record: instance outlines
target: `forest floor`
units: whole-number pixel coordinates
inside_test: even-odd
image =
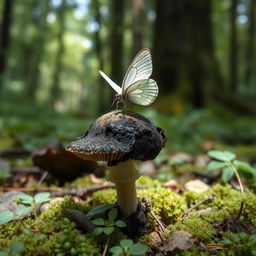
[[[226,126],[222,124],[215,128],[221,139],[226,138],[225,144],[213,141],[218,137],[204,139],[207,124],[197,125],[198,118],[202,121],[204,114],[200,113],[182,122],[195,130],[192,138],[190,129],[180,131],[179,139],[184,142],[183,151],[178,150],[182,147],[167,128],[166,136],[173,142],[173,151],[169,145],[154,161],[138,162],[138,169],[141,175],[136,184],[137,195],[139,199],[138,215],[143,216],[137,221],[139,232],[131,228],[129,220],[122,215],[116,204],[116,194],[114,186],[107,179],[107,167],[104,163],[81,160],[66,152],[62,144],[56,140],[56,135],[49,135],[47,140],[51,142],[38,148],[34,145],[42,145],[41,137],[45,135],[45,127],[51,130],[50,125],[44,123],[44,128],[26,122],[22,130],[20,123],[10,119],[2,134],[3,143],[0,152],[0,182],[1,186],[0,203],[0,255],[118,255],[256,255],[256,172],[255,165],[256,155],[254,143],[226,143],[235,135],[244,142],[250,137],[242,131],[240,123],[230,134],[226,132]],[[68,129],[58,134],[57,139],[62,136],[66,141],[80,135],[77,131],[83,126],[78,123],[71,135],[66,136]],[[158,121],[164,123],[165,117],[159,117]],[[191,138],[189,146],[185,138]],[[30,137],[34,129],[36,135]],[[214,149],[212,155],[206,153]],[[245,192],[241,194],[241,185]],[[256,138],[251,134],[252,141]]]

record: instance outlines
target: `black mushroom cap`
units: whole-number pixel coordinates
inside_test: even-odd
[[[93,123],[86,132],[84,136],[80,137],[69,145],[66,150],[73,153],[81,158],[89,160],[104,161],[108,162],[108,165],[114,165],[129,159],[146,160],[154,159],[159,153],[166,143],[166,138],[162,129],[156,126],[144,117],[136,113],[120,111],[113,111],[102,116]]]

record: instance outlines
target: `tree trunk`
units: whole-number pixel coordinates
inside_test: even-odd
[[[123,41],[124,19],[124,0],[112,0],[111,15],[111,31],[110,35],[111,49],[111,79],[118,84],[121,84],[123,76]],[[110,106],[110,102],[114,101],[113,100],[112,94],[110,100],[111,101],[107,104]]]
[[[103,70],[104,64],[103,58],[102,47],[100,36],[100,32],[102,24],[100,11],[99,0],[95,0],[93,1],[92,2],[92,6],[94,13],[95,20],[98,24],[99,25],[99,29],[95,31],[94,38],[94,48],[96,56],[97,57],[99,70]],[[103,86],[103,81],[102,77],[98,76],[97,83],[97,94],[98,98],[97,103],[97,115],[101,115],[104,112],[105,108],[105,100]]]
[[[249,8],[248,19],[249,17],[247,37],[247,41],[245,51],[245,63],[244,80],[244,84],[247,88],[248,87],[250,86],[253,72],[254,49],[255,39],[255,29],[256,9],[256,0],[251,0]]]
[[[200,108],[207,104],[211,99],[211,89],[217,86],[220,86],[221,80],[217,64],[214,53],[214,49],[212,33],[211,14],[211,1],[200,0],[196,1],[190,0],[175,0],[173,1],[163,0],[161,1],[156,1],[156,16],[153,52],[154,68],[154,77],[158,83],[160,90],[160,94],[165,95],[172,92],[185,96],[186,102],[190,102],[196,107]]]
[[[58,47],[55,60],[55,65],[53,74],[52,79],[51,96],[51,100],[53,107],[60,99],[61,95],[60,84],[60,80],[62,69],[62,60],[64,52],[64,42],[65,22],[66,0],[62,0],[62,3],[57,12],[59,23],[59,29],[57,37],[58,43]]]
[[[237,43],[237,28],[236,24],[237,14],[237,6],[238,0],[233,0],[231,1],[230,14],[230,66],[229,83],[229,87],[230,91],[235,92],[237,91],[238,84],[237,67],[237,50],[238,52]]]
[[[3,80],[3,75],[6,68],[8,50],[10,38],[10,31],[12,20],[12,11],[14,3],[14,1],[12,0],[5,0],[3,6],[3,14],[0,26],[0,92],[1,92]]]
[[[132,54],[132,58],[142,49],[143,45],[143,14],[144,0],[132,0],[132,35],[133,39]]]
[[[46,20],[48,12],[49,12],[49,2],[47,1],[40,1],[42,2],[38,2],[38,6],[36,6],[36,8],[40,8],[42,12],[40,16],[35,18],[34,19],[33,21],[35,26],[38,28],[38,32],[35,37],[31,46],[32,54],[31,53],[31,58],[26,80],[26,85],[28,96],[29,96],[31,100],[35,100],[35,94],[38,87],[40,72],[39,67],[44,51],[45,38],[47,33],[46,30],[47,24],[47,20]]]

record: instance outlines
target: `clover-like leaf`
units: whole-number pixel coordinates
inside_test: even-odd
[[[114,228],[112,227],[104,227],[103,230],[103,232],[107,235],[111,234],[114,230]]]
[[[222,151],[214,150],[210,150],[212,151],[208,151],[208,155],[211,157],[216,159],[220,161],[230,161],[234,159],[235,159],[236,155],[231,152],[227,151]]]
[[[138,243],[135,244],[131,246],[129,251],[131,255],[137,256],[135,255],[141,255],[145,254],[148,249],[148,247],[142,244]]]
[[[20,199],[22,204],[30,204],[31,205],[32,204],[34,199],[33,198],[32,196],[25,194],[21,194],[16,197],[19,199]]]
[[[35,203],[37,204],[46,202],[50,201],[50,193],[46,192],[41,192],[43,193],[37,193],[34,197]]]
[[[4,224],[12,220],[13,220],[14,216],[13,212],[9,211],[2,211],[4,212],[0,212],[0,225]]]
[[[116,219],[117,215],[117,209],[116,208],[112,208],[108,213],[108,220],[112,221]]]
[[[102,227],[98,227],[94,229],[93,232],[94,235],[98,235],[102,233],[103,232],[103,228]]]
[[[122,220],[117,220],[115,223],[116,226],[122,228],[122,227],[126,227],[127,226],[125,222]]]
[[[130,239],[124,239],[120,241],[120,244],[123,248],[127,250],[129,248],[133,245],[133,241]]]
[[[114,256],[119,256],[123,255],[123,249],[119,246],[113,246],[115,247],[111,247],[109,250],[112,254]]]
[[[222,177],[223,182],[228,182],[232,177],[234,173],[234,169],[231,167],[227,167],[223,170],[222,174],[221,179]]]
[[[25,207],[16,211],[16,215],[20,216],[24,216],[30,212],[32,211],[33,207],[29,206],[30,207]]]
[[[92,223],[98,226],[104,226],[105,224],[105,222],[103,218],[97,218],[93,220],[92,219]]]
[[[212,160],[212,162],[211,160],[207,166],[207,170],[206,168],[207,171],[212,171],[223,167],[227,164],[226,163],[222,161],[218,161]]]

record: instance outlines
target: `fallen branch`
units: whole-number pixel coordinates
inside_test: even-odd
[[[199,206],[207,201],[212,200],[213,200],[215,196],[213,195],[211,195],[206,198],[198,202],[194,205],[191,207],[186,211],[182,214],[182,216],[183,222],[184,220],[188,215],[188,214]]]

